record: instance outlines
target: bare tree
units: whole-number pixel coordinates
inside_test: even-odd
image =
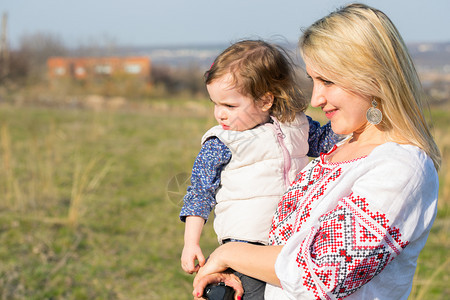
[[[27,60],[26,63],[31,74],[39,76],[46,73],[46,62],[49,57],[54,56],[63,56],[68,52],[62,40],[58,36],[48,33],[37,32],[32,34],[27,34],[21,37],[19,44],[19,56]]]
[[[9,50],[7,32],[7,14],[3,12],[1,25],[0,40],[0,79],[4,78],[8,75],[9,71],[10,64],[9,59]]]

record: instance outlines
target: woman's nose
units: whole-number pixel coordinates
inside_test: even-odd
[[[326,103],[326,99],[325,97],[318,87],[314,86],[311,97],[311,106],[316,107],[320,107],[325,105]]]

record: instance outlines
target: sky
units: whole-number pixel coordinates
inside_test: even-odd
[[[112,42],[117,45],[132,46],[173,46],[228,43],[245,38],[282,39],[296,42],[301,34],[301,30],[326,14],[351,1],[335,0],[186,0],[27,0],[0,0],[0,14],[7,14],[7,32],[9,44],[13,48],[18,46],[22,36],[38,33],[47,33],[60,39],[68,46],[93,43]],[[406,42],[450,42],[450,0],[359,0],[362,2],[379,9],[386,13],[397,27]]]

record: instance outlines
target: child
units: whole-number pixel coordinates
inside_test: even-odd
[[[196,272],[206,262],[198,243],[203,227],[213,207],[215,211],[214,227],[220,244],[232,241],[240,241],[263,245],[267,245],[269,231],[273,214],[281,197],[296,175],[309,161],[307,156],[318,156],[320,152],[327,152],[337,141],[338,136],[333,133],[329,124],[322,127],[303,113],[307,107],[307,102],[297,87],[294,70],[287,54],[282,48],[262,41],[245,40],[232,45],[217,57],[210,69],[205,74],[205,81],[210,98],[215,105],[214,114],[219,125],[210,129],[202,138],[202,148],[195,161],[191,179],[179,218],[186,223],[185,228],[184,247],[181,260],[183,270],[189,273]],[[245,292],[245,299],[263,299],[265,283],[237,273],[242,282]]]

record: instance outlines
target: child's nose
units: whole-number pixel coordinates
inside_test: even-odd
[[[226,117],[226,113],[225,109],[224,109],[220,107],[216,107],[215,109],[217,118],[221,119],[225,119]]]

